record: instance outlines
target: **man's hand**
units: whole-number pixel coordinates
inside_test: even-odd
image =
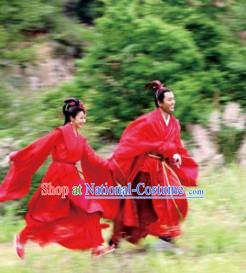
[[[182,159],[180,155],[176,153],[173,155],[173,159],[175,166],[176,164],[179,169],[180,167],[180,166],[182,163]]]

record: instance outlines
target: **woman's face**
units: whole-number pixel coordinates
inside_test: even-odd
[[[86,114],[82,111],[81,111],[74,117],[76,118],[71,117],[71,122],[73,123],[74,127],[78,129],[81,128],[86,121]]]

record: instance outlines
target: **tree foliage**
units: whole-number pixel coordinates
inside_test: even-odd
[[[174,91],[177,97],[177,115],[184,124],[192,122],[206,122],[206,118],[211,109],[214,97],[218,97],[222,103],[231,100],[238,100],[245,108],[245,87],[242,82],[245,77],[245,48],[230,30],[230,25],[223,25],[223,16],[233,12],[232,7],[219,8],[213,5],[213,1],[174,1],[136,0],[130,1],[120,0],[116,1],[104,1],[104,15],[96,20],[95,30],[98,34],[97,39],[88,49],[88,53],[78,64],[77,80],[85,99],[90,105],[91,113],[95,121],[102,126],[101,134],[106,136],[119,137],[123,129],[128,121],[148,110],[153,108],[153,98],[151,94],[144,90],[144,84],[151,80],[160,79]]]

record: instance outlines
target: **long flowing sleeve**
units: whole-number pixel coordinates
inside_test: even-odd
[[[31,179],[34,174],[40,167],[46,159],[54,146],[55,143],[60,134],[59,128],[54,130],[45,136],[35,141],[31,144],[16,152],[10,154],[10,158],[12,162],[11,166],[0,186],[0,201],[6,201],[21,198],[28,194],[31,184]]]
[[[87,142],[88,141],[85,141],[83,155],[81,161],[81,165],[85,179],[88,183],[93,182],[98,185],[103,183],[110,182],[111,178],[110,171],[108,167],[107,161],[104,160],[99,156],[96,153],[90,146]]]
[[[103,160],[100,156],[99,157],[85,140],[83,155],[81,161],[81,166],[86,183],[94,183],[98,186],[104,185],[111,186],[115,186],[114,182],[113,182],[111,173],[109,167],[108,161]],[[105,198],[106,199],[101,199],[95,200],[103,207],[103,218],[114,219],[116,216],[118,211],[119,201]]]

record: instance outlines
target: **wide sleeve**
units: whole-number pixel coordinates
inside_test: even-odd
[[[16,152],[10,153],[10,159],[12,163],[8,172],[5,177],[0,186],[0,201],[6,201],[21,198],[28,194],[31,184],[31,179],[34,174],[40,167],[46,159],[54,146],[58,137],[59,137],[61,133],[59,129],[54,130],[45,136],[35,141],[31,144]]]
[[[175,152],[175,144],[170,142],[168,143],[160,140],[158,135],[154,129],[150,126],[149,122],[145,119],[141,119],[135,121],[130,124],[124,132],[119,143],[114,152],[114,157],[119,158],[130,159],[144,154],[151,153],[156,153],[161,155],[167,157]]]
[[[98,185],[103,183],[110,182],[111,178],[110,173],[110,171],[108,167],[107,161],[104,160],[98,155],[95,152],[85,140],[83,154],[81,160],[81,166],[83,173],[85,179],[88,183],[92,181],[96,184]]]
[[[148,117],[143,116],[138,119],[130,123],[123,133],[119,143],[116,148],[113,154],[109,159],[109,165],[111,170],[113,174],[113,179],[124,186],[127,183],[132,181],[140,168],[143,164],[145,158],[148,153],[159,155],[163,157],[167,157],[171,154],[174,153],[176,145],[171,142],[167,143],[161,139],[159,128],[154,127],[152,123],[148,119]]]
[[[96,186],[106,185],[109,186],[115,186],[115,185],[112,179],[111,173],[108,162],[104,160],[98,155],[95,152],[85,140],[84,149],[81,161],[81,166],[82,170],[86,183],[95,183]],[[119,205],[119,200],[108,199],[105,196],[105,199],[101,199],[95,200],[100,204],[103,209],[103,218],[114,219],[116,216],[118,211]]]

